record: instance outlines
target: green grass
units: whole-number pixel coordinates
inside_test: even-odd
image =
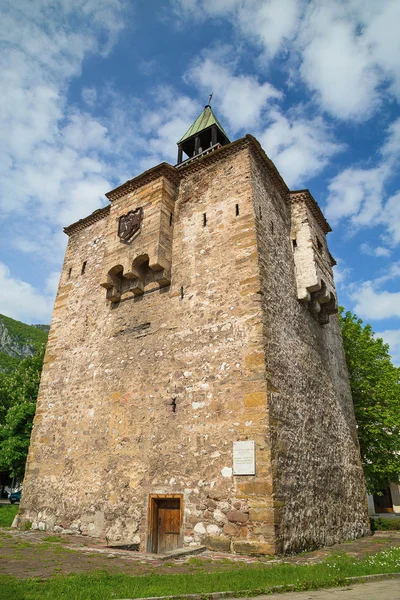
[[[190,557],[186,562],[186,564],[197,566],[204,566],[204,561],[201,559],[197,557]]]
[[[18,511],[18,506],[9,504],[11,505],[0,504],[0,527],[11,527],[13,521]]]
[[[37,579],[19,580],[10,576],[0,576],[0,596],[5,594],[14,600],[51,600],[63,598],[72,598],[76,600],[111,600],[115,598],[130,598],[197,593],[205,594],[218,591],[244,592],[253,593],[268,592],[276,586],[294,586],[296,590],[318,588],[343,584],[346,577],[379,573],[400,572],[400,548],[393,548],[358,561],[345,554],[333,555],[320,564],[295,565],[290,563],[267,566],[263,568],[242,568],[238,570],[208,573],[132,576],[124,574],[113,574],[102,571],[85,574],[63,576],[58,574],[49,579]]]

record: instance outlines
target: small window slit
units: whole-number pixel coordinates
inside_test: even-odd
[[[68,275],[68,281],[71,277],[72,271],[72,268],[73,267],[69,268]]]
[[[236,216],[239,216],[239,204],[236,204],[235,208],[235,212]]]
[[[259,210],[259,219],[262,220],[262,210],[260,205]]]
[[[203,227],[206,227],[207,223],[207,217],[206,213],[203,213]]]
[[[82,263],[81,274],[82,275],[84,274],[86,269],[87,261],[85,261]]]
[[[169,221],[169,225],[172,226],[173,220],[173,215],[171,211]]]
[[[181,286],[180,291],[180,298],[183,299],[184,297],[184,288],[185,287]]]

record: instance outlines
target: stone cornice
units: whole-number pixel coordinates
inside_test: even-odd
[[[109,215],[110,209],[110,205],[108,205],[103,208],[97,210],[92,213],[88,216],[64,228],[64,232],[69,236],[74,233],[81,230],[98,221],[104,218]]]
[[[304,202],[317,221],[321,227],[325,234],[331,232],[331,228],[329,224],[326,220],[318,204],[311,194],[308,189],[301,190],[291,191],[289,195],[292,203],[297,202]]]
[[[120,186],[105,194],[109,201],[113,202],[127,194],[132,192],[145,185],[154,181],[160,177],[165,176],[173,182],[178,183],[180,178],[177,169],[171,165],[165,162],[164,162],[146,171],[140,175],[126,182]]]

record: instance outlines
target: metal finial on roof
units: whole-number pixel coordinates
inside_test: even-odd
[[[208,105],[211,105],[211,101],[213,96],[213,94],[212,92],[209,96],[209,100]]]

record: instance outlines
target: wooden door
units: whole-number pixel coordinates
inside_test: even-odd
[[[390,487],[388,487],[384,490],[382,490],[382,495],[375,495],[373,496],[375,508],[375,513],[388,513],[393,512],[393,505]]]
[[[181,520],[180,499],[178,498],[159,498],[157,502],[157,552],[162,554],[180,547]]]

